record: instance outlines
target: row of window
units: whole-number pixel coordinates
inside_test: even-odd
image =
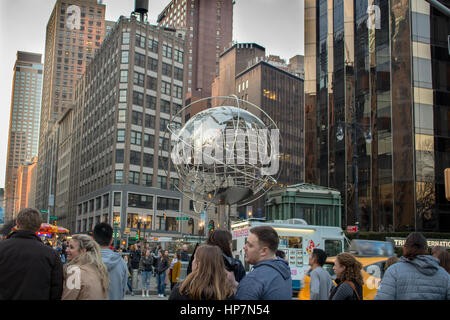
[[[145,49],[146,47],[146,41],[147,43],[147,47],[150,52],[158,53],[159,44],[158,40],[153,38],[149,35],[148,42],[146,36],[136,33],[135,36],[135,46]],[[172,58],[179,63],[183,64],[184,52],[176,48],[174,50],[170,44],[162,43],[162,55],[167,58],[172,59]],[[130,44],[130,36],[129,32],[123,32],[122,44]]]
[[[109,193],[84,202],[78,205],[77,214],[79,215],[91,212],[94,212],[94,207],[96,212],[96,210],[105,209],[109,207]],[[128,193],[128,207],[140,208],[145,209],[153,209],[153,195],[145,195],[132,193]],[[157,210],[166,210],[179,211],[180,200],[178,199],[161,197],[157,196],[157,204],[156,206]],[[121,206],[121,192],[114,192],[113,206]]]
[[[129,171],[127,184],[142,185],[152,187],[153,185],[152,181],[153,179],[153,174],[142,173],[142,181],[140,181],[140,172],[134,171]],[[156,187],[163,189],[168,189],[167,181],[167,177],[158,175],[157,179],[157,183]],[[115,174],[114,183],[127,183],[124,179],[124,170],[115,170]],[[179,178],[170,178],[170,182],[169,189],[175,191],[176,191],[179,186]],[[159,158],[159,160],[167,160],[167,158]]]
[[[146,230],[147,229],[153,229],[153,215],[142,216],[136,213],[129,213],[127,219],[127,227],[129,228]],[[96,224],[103,222],[109,223],[109,214],[105,214],[80,220],[78,222],[76,229],[77,229],[76,233],[83,232],[92,231]],[[156,216],[156,223],[155,230],[172,231],[178,231],[178,223],[175,217]],[[120,213],[116,212],[115,211],[114,216],[113,223],[120,223]]]

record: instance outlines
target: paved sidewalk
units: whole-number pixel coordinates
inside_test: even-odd
[[[124,300],[159,300],[161,301],[168,300],[168,296],[171,294],[166,294],[166,296],[164,297],[158,297],[157,293],[155,292],[153,295],[152,291],[149,297],[142,297],[142,294],[140,293],[133,296],[129,294],[126,295]]]

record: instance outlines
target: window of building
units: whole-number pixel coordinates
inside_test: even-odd
[[[164,132],[165,130],[166,132],[167,126],[169,124],[169,120],[161,118],[160,121],[160,131]]]
[[[183,81],[183,77],[184,73],[183,74],[183,69],[176,67],[174,67],[174,77],[176,80]]]
[[[179,211],[179,206],[180,200],[178,199],[169,198],[161,197],[157,197],[157,210],[166,210]]]
[[[167,44],[163,44],[162,51],[163,56],[168,58],[172,58],[172,48],[171,46]]]
[[[128,183],[130,184],[134,184],[139,185],[139,183],[140,173],[138,172],[133,171],[129,171],[129,176]]]
[[[140,166],[141,162],[141,152],[136,151],[132,150],[130,152],[130,164],[132,165],[136,165]]]
[[[157,86],[157,78],[155,78],[151,76],[147,76],[147,89],[155,90],[156,92]]]
[[[114,206],[120,206],[121,204],[121,193],[119,192],[114,192]]]
[[[143,165],[145,167],[153,167],[153,154],[145,153],[144,152]]]
[[[163,189],[167,189],[167,177],[163,176],[158,176],[157,181],[157,185],[158,187]]]
[[[135,65],[140,67],[145,68],[145,55],[141,54],[137,52],[135,52]]]
[[[143,195],[139,194],[129,193],[128,196],[128,207],[132,207],[146,209],[153,209],[153,196]]]
[[[135,71],[134,74],[133,79],[133,83],[138,86],[144,87],[145,75],[141,73]]]
[[[138,227],[139,215],[137,214],[132,213],[128,213],[127,218],[127,226],[128,228],[132,228],[137,229]]]
[[[124,142],[125,140],[125,130],[123,129],[118,129],[117,132],[117,142]]]
[[[137,33],[136,32],[135,40],[135,44],[136,46],[141,48],[145,48],[145,43],[146,39],[145,36],[141,35]]]
[[[179,179],[177,178],[170,178],[170,190],[176,191],[178,189],[175,187],[179,187]]]
[[[151,57],[148,57],[147,61],[148,67],[147,65],[148,69],[149,69],[156,72],[158,71],[158,60]]]
[[[159,138],[160,148],[164,151],[168,151],[169,149],[169,139],[167,138],[161,137]]]
[[[123,181],[123,170],[115,170],[115,183],[122,183]]]
[[[152,182],[153,176],[154,175],[150,174],[143,173],[142,182],[143,185],[149,187],[153,186],[152,185]]]
[[[135,145],[139,145],[140,147],[141,143],[141,134],[140,132],[132,131],[131,132],[131,136],[130,143]]]
[[[146,134],[144,134],[144,147],[153,148],[154,148],[154,144],[155,140],[154,135]],[[153,165],[150,166],[153,167]]]
[[[126,114],[127,110],[122,109],[118,111],[118,122],[126,122]]]
[[[120,89],[119,94],[119,102],[127,102],[127,90],[125,89]]]
[[[163,81],[161,83],[161,93],[164,94],[169,95],[170,97],[171,93],[171,84],[169,82]]]
[[[183,51],[176,49],[174,51],[174,60],[180,63],[183,63]]]
[[[160,101],[160,111],[166,113],[170,114],[170,101],[169,101],[162,99]]]
[[[118,163],[123,163],[124,161],[124,150],[122,149],[117,149],[116,152],[116,157],[115,162]]]
[[[128,32],[123,32],[122,35],[122,44],[129,44],[130,42],[130,33]]]
[[[142,126],[143,116],[142,112],[134,111],[132,111],[132,124],[140,126]],[[139,94],[140,94],[142,101],[143,99],[143,94],[141,93],[135,92]],[[135,103],[138,105],[141,105],[137,103]],[[140,104],[143,105],[143,104],[144,103]]]
[[[164,226],[166,225],[165,222],[164,216],[157,216],[156,219],[157,217],[156,224],[156,229],[159,230],[165,230],[166,227]]]
[[[180,99],[182,98],[183,88],[180,86],[174,85],[173,96]]]
[[[146,128],[150,128],[154,129],[155,127],[155,116],[147,114],[145,116],[145,126]]]
[[[148,50],[151,52],[158,53],[158,41],[154,39],[149,38],[148,43]]]
[[[172,75],[172,66],[169,64],[163,62],[162,65],[162,74],[166,76],[171,77]]]
[[[128,63],[129,59],[129,52],[127,51],[122,51],[121,59],[121,63]]]
[[[103,194],[103,208],[108,208],[109,206],[109,194],[105,194],[104,196]]]
[[[128,81],[128,70],[121,70],[120,73],[120,82],[123,83],[127,83]]]
[[[157,109],[156,108],[156,97],[150,95],[146,95],[146,108],[153,110]]]

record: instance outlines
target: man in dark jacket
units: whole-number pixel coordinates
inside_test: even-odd
[[[245,258],[248,263],[254,265],[253,270],[246,275],[240,282],[236,294],[236,298],[240,300],[292,300],[292,286],[291,271],[287,261],[276,256],[276,252],[278,248],[279,238],[275,230],[270,226],[259,226],[251,229],[246,245],[244,246],[245,254]]]
[[[63,268],[62,263],[55,250],[48,246],[44,245],[35,232],[39,230],[41,223],[41,218],[40,213],[35,209],[27,208],[20,211],[17,216],[17,221],[18,230],[10,234],[6,240],[0,242],[0,300],[57,300],[61,299],[63,287]]]

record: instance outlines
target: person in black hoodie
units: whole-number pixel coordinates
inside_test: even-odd
[[[27,208],[20,211],[17,216],[17,224],[18,230],[11,233],[6,240],[0,241],[0,300],[60,300],[62,295],[64,278],[63,273],[63,265],[56,251],[50,247],[43,244],[41,240],[36,234],[40,227],[42,222],[40,214],[36,209]]]
[[[232,257],[232,234],[227,230],[221,229],[217,229],[212,232],[209,235],[207,242],[208,245],[214,245],[220,248],[222,252],[223,257],[226,270],[234,273],[235,279],[238,283],[244,278],[246,274],[244,266],[240,260]]]
[[[217,246],[203,245],[198,247],[193,255],[192,272],[187,276],[185,280],[176,284],[171,293],[169,300],[234,300],[234,288],[225,271],[225,266],[221,250]]]
[[[356,260],[354,256],[349,253],[342,253],[337,255],[333,269],[336,275],[337,279],[336,278],[337,287],[333,288],[330,293],[329,300],[363,300],[363,291],[362,287],[364,283],[361,271],[362,267],[362,264]]]

